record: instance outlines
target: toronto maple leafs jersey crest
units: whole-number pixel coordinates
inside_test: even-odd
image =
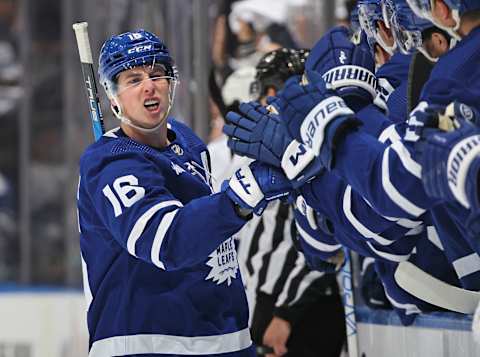
[[[88,304],[88,325],[90,336],[90,356],[106,356],[139,354],[252,356],[248,326],[248,309],[238,266],[235,248],[231,238],[246,222],[235,214],[233,203],[224,193],[211,194],[207,151],[205,146],[188,127],[172,119],[169,122],[169,146],[159,150],[140,144],[127,137],[119,128],[106,133],[100,140],[90,146],[81,158],[78,200],[80,238],[85,290]]]

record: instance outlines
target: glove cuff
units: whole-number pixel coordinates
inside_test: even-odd
[[[303,121],[300,128],[300,134],[303,142],[310,148],[311,148],[316,156],[320,155],[320,150],[322,146],[325,134],[325,130],[328,124],[338,116],[342,116],[353,115],[354,113],[346,104],[343,99],[337,96],[332,96],[323,100],[314,107],[307,115]]]
[[[225,190],[228,196],[236,203],[243,208],[254,209],[264,199],[264,195],[259,186],[251,170],[247,165],[237,170],[228,183],[228,185]]]
[[[367,91],[371,96],[372,100],[377,96],[377,80],[375,74],[363,67],[352,65],[344,65],[342,66],[334,67],[322,75],[322,77],[327,84],[327,86],[334,90],[348,86],[354,86],[359,87]]]
[[[285,150],[281,162],[281,166],[285,174],[289,180],[293,180],[297,176],[304,170],[315,157],[312,151],[296,140],[292,140]]]

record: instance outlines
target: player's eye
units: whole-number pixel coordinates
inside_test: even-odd
[[[127,85],[138,85],[140,82],[141,84],[142,78],[140,77],[134,77],[130,78],[127,82]]]

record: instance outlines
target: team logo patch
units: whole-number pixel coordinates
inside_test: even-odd
[[[171,149],[176,155],[181,156],[182,156],[184,152],[182,148],[177,144],[175,144],[171,146]]]
[[[209,255],[210,259],[206,264],[211,268],[210,272],[204,280],[210,280],[210,279],[218,285],[226,282],[229,287],[231,284],[231,279],[235,279],[237,275],[238,267],[237,255],[233,238],[230,238],[225,241],[214,251]]]

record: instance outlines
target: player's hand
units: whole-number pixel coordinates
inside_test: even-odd
[[[338,93],[354,111],[358,111],[364,106],[372,102],[377,94],[376,89],[375,62],[371,51],[367,42],[360,42],[358,45],[352,44],[349,31],[346,27],[340,26],[332,29],[325,34],[314,46],[307,59],[305,66],[305,70],[313,70],[321,74],[326,83],[333,89],[337,90]]]
[[[242,167],[236,171],[229,181],[225,181],[222,185],[222,191],[226,192],[230,199],[242,208],[252,210],[255,214],[260,215],[270,201],[288,196],[292,190],[291,184],[282,171],[276,168],[254,160],[250,165]]]
[[[304,144],[318,156],[323,167],[330,169],[332,165],[333,152],[336,141],[340,138],[342,133],[347,129],[358,126],[360,122],[354,117],[353,112],[346,104],[342,98],[336,95],[335,91],[327,88],[324,80],[316,72],[306,71],[305,76],[309,84],[304,85],[295,80],[288,79],[283,90],[278,93],[278,100],[277,104],[282,118],[285,122],[288,131],[291,136]]]
[[[274,316],[271,321],[264,334],[263,339],[263,345],[271,347],[274,349],[275,354],[267,354],[266,357],[271,357],[282,356],[288,352],[287,346],[287,342],[291,332],[291,327],[289,322],[285,320],[278,317]]]
[[[293,139],[286,131],[285,125],[281,121],[278,115],[269,113],[267,109],[257,102],[241,103],[237,112],[229,111],[226,116],[228,121],[224,126],[223,131],[229,138],[228,145],[232,150],[240,155],[249,157],[266,163],[276,167],[281,167],[282,156],[286,148]]]
[[[321,165],[313,163],[315,156],[313,152],[293,138],[288,132],[285,125],[274,106],[275,98],[270,98],[270,111],[257,102],[242,103],[239,108],[239,113],[230,111],[227,115],[228,122],[223,129],[228,138],[228,146],[236,153],[263,162],[276,167],[282,168],[287,177],[291,180],[294,187],[298,187],[321,171]]]

